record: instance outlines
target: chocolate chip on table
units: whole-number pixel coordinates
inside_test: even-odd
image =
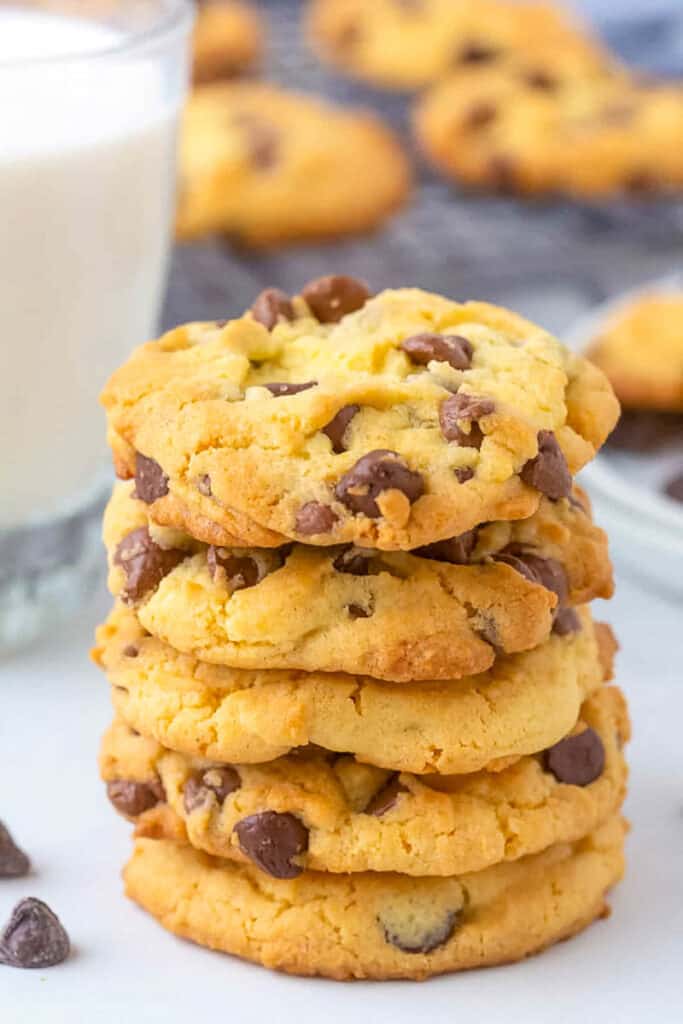
[[[236,824],[235,829],[241,851],[263,871],[278,879],[291,879],[297,877],[304,870],[301,866],[293,862],[293,858],[307,851],[309,839],[308,830],[298,818],[291,814],[266,811],[246,817]]]
[[[16,878],[26,876],[30,871],[30,861],[27,855],[17,846],[8,830],[2,822],[0,822],[0,878]]]
[[[292,321],[295,317],[294,309],[290,297],[282,290],[275,288],[267,288],[258,295],[251,308],[251,313],[254,319],[270,331],[275,327],[280,320]]]
[[[410,469],[397,453],[389,450],[379,449],[364,455],[340,480],[335,489],[335,494],[339,501],[354,513],[360,513],[372,518],[379,518],[382,513],[375,500],[382,493],[389,490],[397,490],[404,494],[412,505],[424,492],[424,481],[420,474]]]
[[[253,558],[246,556],[238,556],[231,553],[230,549],[210,545],[207,550],[207,563],[210,575],[214,581],[222,582],[228,585],[232,591],[248,588],[254,586],[263,578],[258,564]]]
[[[322,323],[337,323],[345,316],[362,308],[370,296],[370,292],[365,282],[343,275],[330,275],[310,282],[304,287],[301,294],[316,318]]]
[[[555,617],[552,632],[559,636],[566,636],[581,631],[581,621],[576,609],[569,607],[560,608]]]
[[[572,488],[572,480],[566,460],[554,434],[550,431],[543,430],[538,433],[538,455],[524,464],[520,473],[520,477],[524,483],[538,490],[552,500],[568,497]]]
[[[108,798],[117,811],[128,817],[135,817],[165,801],[166,797],[162,784],[158,779],[150,782],[141,782],[121,779],[109,781],[106,786]]]
[[[153,541],[146,527],[139,527],[123,538],[116,549],[113,562],[122,567],[126,576],[126,585],[120,597],[127,603],[137,600],[156,587],[166,575],[174,569],[187,556],[187,552],[174,549],[164,549]]]
[[[212,493],[211,480],[209,474],[204,474],[197,480],[197,490],[205,497],[212,497]]]
[[[471,343],[465,338],[458,335],[445,335],[429,333],[422,333],[405,339],[401,342],[400,349],[415,363],[419,365],[426,365],[432,361],[446,362],[456,370],[465,370],[470,369],[473,351]]]
[[[449,941],[462,919],[462,911],[446,911],[444,915],[442,922],[434,927],[428,927],[420,934],[412,934],[414,927],[413,921],[409,920],[405,935],[394,925],[389,925],[382,920],[382,914],[378,919],[383,929],[385,940],[391,945],[405,953],[412,954],[427,954]]]
[[[605,764],[605,752],[601,737],[591,728],[587,728],[583,732],[567,737],[544,752],[544,763],[546,770],[553,774],[558,782],[572,785],[585,786],[593,782],[602,774]]]
[[[492,414],[495,410],[495,403],[490,399],[484,397],[468,395],[462,392],[457,392],[442,403],[439,412],[439,419],[442,435],[448,442],[454,442],[463,447],[471,447],[480,449],[484,436],[477,423],[482,417]],[[459,421],[470,420],[470,432],[466,433],[459,425]]]
[[[310,381],[301,383],[275,382],[265,384],[264,387],[268,390],[276,397],[295,395],[316,386],[317,381]]]
[[[297,533],[303,536],[311,536],[331,532],[338,521],[338,516],[330,507],[315,501],[304,504],[299,511],[296,518],[295,529]]]
[[[241,787],[241,779],[236,769],[228,765],[223,765],[206,769],[198,774],[189,778],[185,784],[183,801],[186,812],[191,813],[196,809],[204,805],[212,793],[216,796],[219,804],[223,803],[226,797]]]
[[[360,409],[359,405],[351,404],[343,407],[339,410],[333,418],[321,431],[330,439],[332,445],[332,449],[335,454],[340,454],[347,450],[344,441],[344,436],[349,425]]]
[[[683,502],[683,473],[681,473],[672,478],[666,485],[664,489],[666,494],[671,498],[679,502]]]
[[[58,918],[44,902],[34,898],[26,898],[16,905],[8,923],[0,934],[0,964],[27,969],[40,969],[56,965],[66,960],[70,952],[70,943],[67,933]]]
[[[489,126],[498,118],[498,109],[494,103],[484,101],[480,101],[472,106],[465,114],[463,121],[463,127],[468,130],[473,131],[477,131]]]
[[[160,498],[168,494],[169,490],[168,483],[168,478],[158,463],[154,460],[145,456],[138,452],[136,456],[135,482],[134,497],[147,504],[151,504]]]
[[[470,557],[477,543],[478,528],[475,528],[456,537],[433,543],[414,550],[412,553],[418,556],[432,560],[441,561],[457,565],[469,565]]]
[[[409,791],[406,787],[400,783],[398,774],[396,774],[388,780],[369,801],[363,813],[377,817],[381,817],[389,811],[395,806],[400,795]]]

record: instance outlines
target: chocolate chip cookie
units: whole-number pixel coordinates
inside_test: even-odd
[[[157,523],[183,528],[192,536],[218,546],[278,546],[292,540],[324,546],[348,543],[386,550],[413,549],[461,535],[485,521],[523,519],[534,514],[543,496],[555,501],[570,495],[573,475],[595,455],[617,420],[618,404],[605,376],[546,332],[509,311],[482,303],[459,303],[415,289],[390,290],[373,297],[361,282],[339,276],[312,281],[294,298],[270,289],[259,296],[246,316],[226,324],[190,324],[138,349],[110,380],[103,395],[118,475],[137,478],[136,490]]]
[[[405,202],[411,187],[411,168],[397,139],[375,114],[340,108],[318,98],[288,92],[271,85],[251,83],[218,83],[197,88],[190,97],[184,112],[180,150],[180,193],[175,232],[181,241],[222,233],[254,247],[365,232],[379,225]]]
[[[607,912],[606,893],[623,875],[624,821],[616,817],[576,842],[559,843],[540,853],[478,872],[442,878],[405,876],[370,872],[346,875],[306,871],[294,878],[276,880],[258,867],[213,858],[170,840],[139,839],[124,873],[127,894],[160,921],[171,932],[210,947],[290,973],[337,978],[424,978],[435,974],[519,960],[577,932]],[[270,855],[287,858],[298,845],[289,831]]]
[[[195,83],[207,83],[217,79],[230,78],[247,70],[258,60],[263,48],[263,27],[255,9],[241,0],[198,0],[193,39],[193,78]]]

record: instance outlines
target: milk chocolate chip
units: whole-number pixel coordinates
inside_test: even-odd
[[[382,493],[389,490],[397,490],[404,494],[412,505],[424,492],[424,482],[420,474],[410,469],[396,452],[380,449],[371,452],[361,458],[340,480],[335,489],[335,495],[352,513],[361,513],[372,519],[382,516],[375,499]]]
[[[396,804],[400,794],[408,792],[408,789],[400,783],[398,773],[387,781],[371,799],[365,809],[363,813],[377,817],[381,817],[393,808]]]
[[[413,362],[419,365],[426,365],[432,361],[446,362],[456,370],[465,370],[470,369],[473,351],[471,343],[465,338],[458,335],[446,335],[423,333],[407,338],[401,343],[400,347]]]
[[[153,541],[146,527],[139,527],[123,538],[116,549],[113,562],[122,567],[126,575],[126,585],[121,595],[123,600],[128,603],[141,598],[156,587],[162,579],[178,565],[185,558],[187,553],[179,550],[162,548]]]
[[[342,552],[333,562],[333,567],[336,571],[347,574],[357,576],[366,576],[370,574],[370,556],[352,546]]]
[[[168,478],[156,461],[137,452],[136,461],[134,497],[148,504],[152,503],[168,494]]]
[[[207,551],[207,563],[212,580],[228,585],[232,592],[254,586],[263,578],[257,563],[253,558],[246,556],[237,556],[228,549],[211,545]]]
[[[477,543],[478,529],[475,528],[458,536],[418,548],[413,553],[418,556],[433,560],[459,565],[465,565],[469,563],[470,557]]]
[[[498,118],[498,109],[494,103],[482,101],[473,105],[465,114],[463,124],[466,129],[472,131],[477,131],[489,126]]]
[[[236,824],[235,829],[241,851],[263,871],[278,879],[289,879],[297,877],[304,870],[301,866],[293,862],[293,858],[308,850],[309,832],[298,818],[291,814],[267,811],[249,816]]]
[[[569,495],[572,487],[572,480],[565,457],[552,431],[543,430],[538,433],[538,455],[524,465],[520,473],[520,477],[524,483],[535,488],[553,500],[558,500]]]
[[[499,55],[499,51],[489,45],[476,41],[472,41],[465,44],[463,48],[459,50],[456,56],[456,62],[460,64],[478,64],[489,63],[497,59]]]
[[[35,898],[26,898],[16,905],[8,923],[0,934],[0,963],[17,968],[40,969],[56,965],[62,962],[69,956],[70,950],[69,938],[59,919],[45,903]]]
[[[13,878],[22,877],[28,874],[30,870],[30,862],[28,856],[17,846],[7,828],[0,821],[0,878]]]
[[[330,507],[315,501],[304,504],[297,514],[295,528],[297,533],[306,536],[328,533],[333,529],[338,520],[338,516]]]
[[[389,924],[384,921],[381,914],[378,921],[382,925],[386,941],[403,952],[411,954],[426,954],[443,945],[451,938],[460,922],[462,916],[460,911],[446,911],[444,915],[442,921],[434,926],[426,926],[422,929],[417,928],[414,919],[409,918],[404,931],[393,922]]]
[[[160,781],[156,780],[148,783],[128,780],[114,780],[107,783],[106,789],[108,797],[113,806],[122,814],[129,817],[135,817],[165,801],[165,794]]]
[[[345,316],[362,308],[370,296],[370,292],[365,282],[343,275],[331,275],[309,282],[302,291],[302,296],[310,308],[314,316],[322,323],[337,323]]]
[[[330,440],[332,444],[332,449],[335,454],[340,454],[347,450],[344,441],[344,437],[349,424],[360,410],[359,406],[355,404],[351,404],[341,408],[329,423],[321,430]]]
[[[576,609],[569,607],[559,609],[554,620],[552,632],[559,636],[565,636],[581,631],[581,621]]]
[[[442,435],[448,441],[466,447],[480,448],[483,441],[484,436],[478,425],[479,419],[493,413],[495,409],[495,403],[490,399],[458,392],[444,401],[440,407],[439,418]],[[470,433],[465,432],[459,425],[459,421],[470,421]]]
[[[546,770],[552,773],[558,782],[572,785],[585,786],[593,782],[602,774],[605,764],[605,752],[601,738],[591,727],[582,732],[565,738],[545,752],[544,761]]]
[[[282,290],[275,288],[269,288],[262,291],[255,300],[251,308],[251,312],[254,319],[265,327],[269,331],[273,329],[281,319],[291,322],[295,317],[293,305],[288,295]]]
[[[210,768],[188,779],[184,787],[184,806],[187,813],[191,813],[196,809],[204,805],[212,793],[216,796],[219,804],[223,803],[227,796],[239,789],[241,785],[241,779],[237,771],[231,766],[224,765]]]
[[[264,384],[264,387],[268,390],[276,397],[283,397],[297,394],[316,386],[317,381],[311,381],[300,383],[276,382]]]
[[[545,558],[528,551],[517,545],[509,545],[498,554],[494,556],[494,561],[501,562],[507,564],[533,583],[539,584],[557,595],[559,608],[567,601],[569,590],[567,576],[563,566],[555,559]]]

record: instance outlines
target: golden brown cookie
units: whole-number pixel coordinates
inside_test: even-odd
[[[198,84],[235,76],[249,69],[260,57],[263,47],[263,27],[260,18],[253,7],[242,0],[198,0],[193,39],[193,81]]]
[[[349,543],[386,550],[411,549],[463,534],[482,522],[527,518],[536,511],[543,495],[555,501],[571,493],[571,477],[595,455],[616,422],[619,408],[605,375],[540,328],[506,310],[482,303],[459,303],[415,289],[388,290],[370,299],[363,283],[342,276],[311,281],[294,300],[271,289],[261,294],[245,316],[226,325],[192,323],[139,348],[110,380],[103,395],[118,475],[138,476],[137,495],[150,504],[153,518],[213,544],[267,547],[295,540],[322,545]]]
[[[220,83],[196,88],[185,107],[180,144],[180,194],[175,233],[181,241],[224,233],[256,247],[364,232],[378,226],[404,203],[411,188],[411,169],[398,140],[375,114],[357,110],[347,110],[311,96],[287,92],[272,85],[249,83]]]
[[[289,973],[337,978],[424,978],[436,974],[518,960],[570,936],[607,913],[606,892],[623,877],[624,821],[616,817],[578,842],[557,844],[544,852],[475,873],[438,879],[375,873],[341,875],[307,872],[291,880],[274,879],[255,867],[212,858],[169,840],[139,839],[124,874],[127,895],[156,917],[167,930],[199,943]]]

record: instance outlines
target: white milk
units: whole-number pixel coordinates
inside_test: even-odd
[[[70,63],[32,59],[104,50],[123,42],[116,32],[74,19],[0,7],[0,527],[47,519],[78,504],[96,487],[105,462],[103,417],[96,398],[108,374],[133,346],[153,335],[165,280],[173,205],[176,111],[164,97],[161,66],[150,58],[84,59]]]

